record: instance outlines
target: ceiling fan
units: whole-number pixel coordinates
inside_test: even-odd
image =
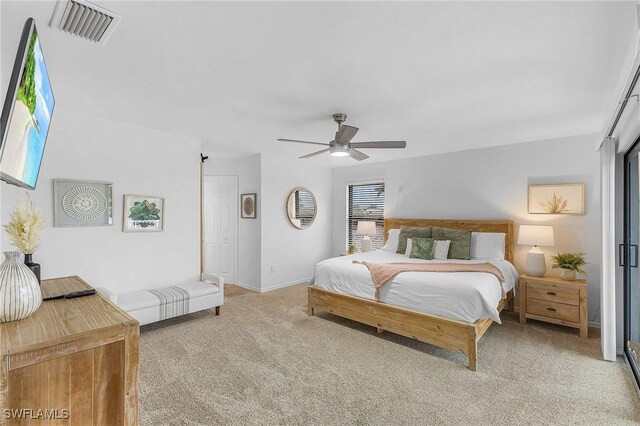
[[[357,142],[350,142],[359,129],[355,127],[342,124],[347,119],[347,115],[342,113],[333,114],[334,121],[338,124],[338,129],[333,140],[328,143],[313,142],[293,139],[277,139],[278,141],[285,142],[303,143],[327,146],[328,148],[299,157],[300,159],[309,158],[327,152],[332,156],[337,157],[343,157],[350,156],[360,162],[370,157],[355,148],[366,148],[364,149],[376,148],[393,149],[406,147],[406,141],[379,141]]]

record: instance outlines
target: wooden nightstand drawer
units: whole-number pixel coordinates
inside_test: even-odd
[[[526,310],[527,314],[532,314],[576,323],[580,322],[580,311],[579,306],[570,305],[543,300],[538,300],[527,297]]]
[[[579,304],[579,288],[572,288],[562,287],[555,285],[530,282],[527,286],[527,299],[534,299],[547,301],[578,306]]]
[[[580,337],[586,338],[588,334],[587,316],[588,312],[588,288],[586,280],[582,279],[567,281],[557,277],[548,276],[536,277],[522,274],[519,281],[520,289],[520,322],[524,324],[530,319],[558,324],[580,329]]]

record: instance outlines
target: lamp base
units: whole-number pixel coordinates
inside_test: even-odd
[[[361,251],[363,252],[367,252],[372,251],[372,242],[368,235],[366,235],[362,238],[361,243]]]
[[[544,275],[546,271],[546,266],[544,253],[535,245],[532,249],[527,252],[527,256],[525,265],[526,273],[531,276],[539,277]]]

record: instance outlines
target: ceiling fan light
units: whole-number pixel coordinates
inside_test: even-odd
[[[330,149],[330,155],[334,157],[344,157],[349,156],[349,151],[348,147],[339,146],[335,146]]]

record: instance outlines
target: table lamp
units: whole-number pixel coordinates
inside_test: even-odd
[[[554,227],[546,225],[521,225],[519,228],[519,234],[517,243],[521,245],[529,245],[533,246],[528,252],[525,267],[527,274],[531,276],[543,276],[546,271],[545,256],[538,246],[555,246],[553,228]]]
[[[376,221],[358,221],[356,233],[360,235],[364,235],[361,241],[361,252],[367,252],[372,250],[372,242],[369,236],[376,234]]]

